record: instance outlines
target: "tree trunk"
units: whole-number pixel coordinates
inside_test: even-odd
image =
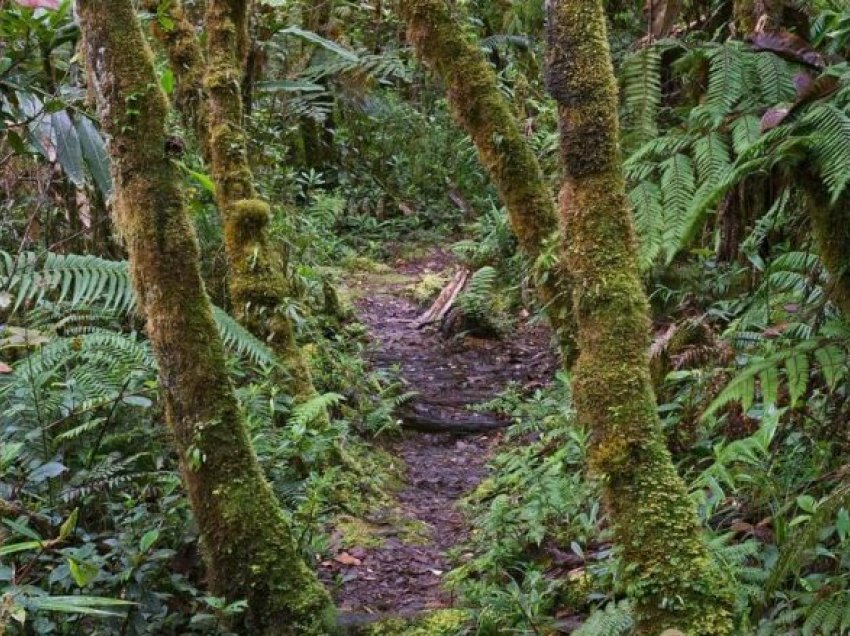
[[[573,395],[579,419],[592,432],[589,462],[591,471],[603,480],[606,501],[614,526],[615,542],[624,557],[623,582],[634,602],[638,633],[655,635],[672,628],[690,636],[720,636],[733,634],[732,616],[734,600],[723,574],[712,564],[702,539],[697,514],[667,450],[650,379],[648,355],[650,325],[647,301],[639,275],[633,219],[628,209],[620,157],[617,88],[611,61],[602,0],[549,0],[548,11],[547,88],[558,103],[565,177],[560,196],[560,209],[565,241],[566,264],[573,278],[580,356],[573,376]]]
[[[408,38],[423,61],[434,67],[447,86],[447,97],[456,118],[472,138],[481,159],[507,208],[512,228],[535,273],[535,282],[552,325],[558,334],[564,359],[568,366],[575,359],[574,331],[568,279],[565,270],[557,265],[543,272],[536,262],[557,232],[557,217],[554,198],[544,179],[540,166],[520,128],[510,105],[499,90],[496,76],[480,49],[463,31],[453,18],[445,0],[403,0],[401,10],[408,27]]]
[[[186,15],[180,0],[173,0],[166,4],[158,0],[143,0],[145,9],[156,14],[163,10],[170,27],[165,27],[157,20],[151,21],[151,30],[154,36],[163,46],[175,79],[175,86],[172,99],[175,106],[183,119],[184,125],[195,133],[203,157],[206,162],[210,162],[208,108],[203,84],[204,74],[204,56],[195,27]]]
[[[147,331],[158,363],[166,414],[181,460],[183,478],[198,527],[211,590],[231,601],[245,599],[249,607],[235,619],[237,633],[288,635],[324,634],[333,617],[328,595],[300,557],[288,523],[258,465],[225,368],[225,358],[200,276],[198,248],[182,202],[175,170],[165,151],[167,102],[158,85],[153,62],[130,0],[113,0],[107,10],[96,0],[79,0],[78,9],[97,90],[104,129],[109,136],[115,191],[114,221],[128,249],[131,272],[139,303],[147,319]]]
[[[216,199],[224,221],[225,247],[229,265],[231,296],[239,319],[254,333],[270,343],[291,375],[291,391],[297,399],[308,399],[316,394],[308,365],[296,343],[292,324],[286,312],[285,303],[290,294],[285,265],[280,253],[269,243],[268,231],[271,215],[270,205],[258,198],[247,156],[247,143],[243,122],[243,110],[240,89],[244,57],[247,45],[247,3],[243,0],[211,0],[207,3],[206,26],[207,50],[207,65],[204,83],[209,107],[209,135],[212,173],[216,187]]]
[[[846,319],[850,320],[850,217],[850,195],[846,194],[833,203],[828,192],[818,176],[811,174],[803,174],[810,221],[820,257],[830,278],[830,283],[827,291],[831,299],[843,313]]]

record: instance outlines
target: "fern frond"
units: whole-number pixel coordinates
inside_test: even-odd
[[[237,354],[243,356],[257,364],[270,366],[276,363],[276,355],[266,344],[252,334],[222,309],[213,306],[213,315],[220,335],[225,346]]]
[[[649,181],[643,181],[629,192],[629,199],[633,207],[637,233],[640,240],[639,257],[639,263],[642,270],[648,270],[652,265],[660,253],[663,245],[663,232],[664,212],[661,200],[661,191],[657,185]]]
[[[623,65],[623,101],[626,120],[631,139],[637,144],[642,144],[656,137],[658,133],[657,120],[658,112],[662,97],[661,74],[661,48],[657,45],[651,45],[640,50],[629,57]]]
[[[289,419],[290,424],[299,427],[306,427],[328,411],[326,410],[344,400],[344,396],[334,393],[327,393],[317,395],[302,403],[294,407]]]
[[[808,139],[808,145],[819,171],[829,190],[833,204],[836,203],[850,181],[850,117],[831,104],[821,104],[810,111],[802,118],[801,125],[813,129]]]
[[[7,252],[0,252],[0,286],[14,296],[13,312],[26,303],[39,304],[49,295],[59,303],[64,303],[73,308],[83,307],[95,302],[111,310],[128,312],[135,303],[125,261],[111,261],[88,255],[62,254],[48,252],[43,257],[27,251],[15,257]]]
[[[628,601],[624,600],[616,603],[612,602],[606,605],[604,609],[593,612],[585,623],[577,630],[573,632],[574,636],[624,636],[630,633],[634,626],[631,607]]]
[[[675,255],[674,246],[678,246],[686,227],[687,212],[695,191],[695,177],[693,164],[690,158],[683,154],[676,154],[662,164],[661,188],[663,193],[665,218],[663,238],[668,262]]]
[[[744,95],[746,90],[744,55],[740,44],[733,42],[728,42],[709,53],[710,65],[709,85],[706,97],[706,106],[717,122],[731,112],[733,108]]]

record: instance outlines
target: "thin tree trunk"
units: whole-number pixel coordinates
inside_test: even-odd
[[[831,299],[843,313],[846,319],[850,320],[850,212],[850,195],[846,194],[834,203],[830,200],[830,196],[819,177],[813,174],[805,174],[803,180],[806,192],[808,212],[812,229],[821,259],[830,278],[828,292]]]
[[[557,232],[557,216],[553,194],[545,181],[540,166],[520,128],[510,105],[499,90],[496,76],[480,49],[464,32],[454,18],[445,0],[403,0],[401,10],[408,27],[408,39],[414,46],[420,58],[435,69],[447,86],[447,97],[456,118],[472,138],[482,162],[496,186],[507,209],[512,228],[535,273],[535,282],[551,323],[558,334],[564,359],[568,366],[575,357],[574,330],[568,278],[563,268],[557,265],[542,271],[536,262]]]
[[[328,595],[298,553],[290,527],[258,465],[225,368],[224,352],[213,322],[210,303],[200,278],[198,248],[183,205],[175,170],[165,151],[167,102],[159,88],[152,59],[130,0],[112,0],[107,11],[102,2],[80,0],[77,5],[97,90],[104,129],[109,136],[115,191],[114,220],[128,249],[131,272],[140,306],[147,319],[147,330],[158,363],[166,414],[181,460],[183,478],[198,527],[211,591],[232,601],[247,600],[248,608],[236,618],[235,631],[245,634],[305,635],[324,634],[333,617]]]
[[[269,342],[278,355],[285,371],[291,376],[289,387],[297,400],[305,400],[316,395],[309,367],[295,340],[293,325],[284,309],[290,295],[285,261],[269,242],[270,205],[258,198],[247,158],[247,144],[243,124],[241,82],[244,56],[247,49],[247,3],[243,0],[221,0],[207,3],[207,54],[200,48],[194,29],[179,0],[172,0],[166,9],[172,27],[167,30],[157,26],[152,31],[164,47],[176,79],[175,104],[196,134],[206,161],[210,164],[216,188],[216,199],[223,219],[230,294],[239,320],[255,335]]]
[[[712,564],[702,538],[697,514],[667,450],[650,379],[648,353],[650,327],[648,307],[637,264],[634,223],[627,205],[619,145],[617,87],[611,62],[602,0],[549,0],[548,9],[547,88],[558,103],[565,177],[559,200],[565,243],[566,263],[573,277],[580,356],[574,372],[573,395],[579,419],[592,433],[589,461],[591,471],[603,480],[606,502],[614,525],[615,542],[624,559],[623,582],[635,605],[638,634],[657,635],[672,628],[690,636],[720,636],[732,634],[733,595],[722,573]]]
[[[195,27],[187,16],[180,0],[172,0],[165,5],[159,0],[144,0],[143,7],[154,13],[164,11],[164,16],[168,21],[168,28],[161,25],[158,20],[151,21],[151,30],[155,38],[162,44],[175,80],[175,86],[172,98],[173,103],[183,119],[184,125],[195,133],[203,157],[206,162],[210,162],[208,108],[203,84],[204,76],[204,56]]]

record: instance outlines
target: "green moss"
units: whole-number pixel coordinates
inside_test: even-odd
[[[438,274],[430,273],[422,276],[421,280],[405,291],[406,294],[419,305],[424,305],[434,301],[449,281],[449,278],[443,274]]]
[[[733,633],[733,597],[728,581],[708,556],[694,507],[666,449],[651,382],[648,354],[650,326],[648,306],[637,266],[634,224],[627,205],[618,141],[617,95],[601,0],[564,0],[550,4],[546,84],[559,106],[562,154],[566,175],[560,195],[561,221],[565,237],[564,257],[575,282],[573,304],[577,321],[580,356],[573,374],[573,397],[580,422],[590,430],[589,467],[603,481],[605,499],[613,519],[615,544],[623,556],[622,580],[636,608],[637,634],[655,634],[675,628],[691,636],[725,636]]]
[[[816,240],[819,253],[830,276],[831,282],[829,286],[832,300],[837,304],[846,317],[850,317],[850,217],[850,196],[844,195],[836,202],[830,201],[830,195],[818,178],[810,176],[805,182],[808,201],[808,210],[814,236]]]
[[[364,636],[456,636],[465,633],[465,628],[469,626],[470,617],[467,611],[455,609],[445,609],[435,611],[413,621],[408,621],[398,618],[389,618],[375,623],[365,630]]]
[[[343,549],[348,549],[356,547],[369,548],[377,548],[383,546],[385,541],[380,532],[381,528],[377,524],[372,524],[360,519],[346,515],[342,515],[335,520],[333,524],[334,530],[339,536],[339,547]]]

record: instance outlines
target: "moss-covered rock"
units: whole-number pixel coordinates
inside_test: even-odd
[[[411,621],[399,618],[388,618],[371,625],[362,632],[363,636],[459,636],[465,633],[470,621],[469,613],[465,610],[453,609],[445,609],[435,611]]]

